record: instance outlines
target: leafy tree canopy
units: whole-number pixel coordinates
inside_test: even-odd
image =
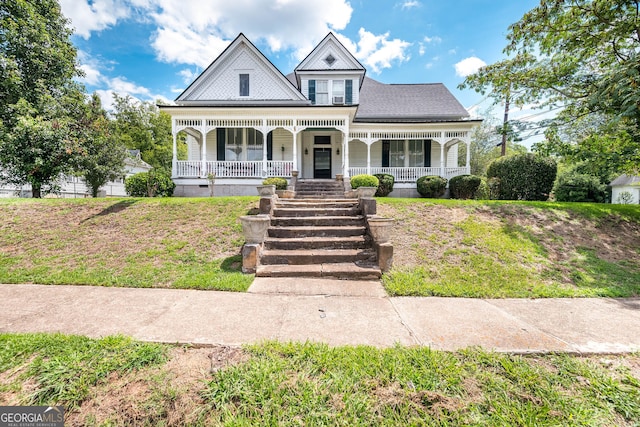
[[[615,165],[619,170],[633,171],[640,162],[640,68],[640,0],[541,0],[540,4],[525,14],[520,20],[509,27],[508,42],[504,52],[508,55],[507,59],[480,69],[478,73],[469,77],[462,86],[471,87],[482,93],[491,92],[496,97],[517,92],[516,103],[537,102],[540,107],[564,107],[553,122],[555,129],[574,126],[577,120],[587,117],[605,118],[601,126],[587,133],[573,134],[580,139],[568,142],[578,143],[579,147],[595,134],[607,134],[607,138],[624,144],[625,159]],[[620,128],[629,136],[620,138]]]
[[[40,197],[42,186],[55,190],[55,182],[59,175],[70,170],[73,158],[79,151],[73,119],[84,102],[82,88],[72,80],[81,73],[76,66],[76,51],[69,39],[71,32],[57,2],[53,0],[3,0],[0,4],[0,159],[1,179],[17,185],[31,183],[34,197]]]

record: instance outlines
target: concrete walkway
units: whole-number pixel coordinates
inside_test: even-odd
[[[0,332],[59,332],[97,337],[113,334],[124,334],[140,340],[177,343],[238,345],[274,339],[284,341],[317,341],[335,345],[369,345],[384,347],[400,344],[429,346],[439,350],[454,350],[476,345],[499,351],[523,353],[532,352],[616,353],[640,351],[640,299],[499,299],[387,297],[379,282],[353,282],[304,279],[256,279],[249,293],[237,293],[187,290],[25,285],[0,285]]]

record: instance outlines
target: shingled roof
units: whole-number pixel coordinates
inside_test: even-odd
[[[355,122],[435,122],[458,121],[468,118],[469,114],[466,110],[443,84],[439,83],[429,84],[384,84],[370,78],[365,78],[360,93],[359,106],[355,118]]]
[[[620,186],[639,185],[640,187],[640,176],[634,176],[623,174],[610,183],[610,186]]]

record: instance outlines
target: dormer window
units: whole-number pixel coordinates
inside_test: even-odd
[[[336,59],[332,54],[329,54],[324,60],[330,67],[335,63]]]
[[[239,96],[244,97],[248,97],[249,95],[249,74],[239,74]]]

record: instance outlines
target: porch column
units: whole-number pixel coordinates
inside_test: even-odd
[[[292,170],[294,171],[298,171],[297,158],[297,132],[294,127],[294,130],[292,131],[293,137],[293,152],[292,157],[293,155],[293,161]]]
[[[367,174],[370,175],[371,175],[371,147],[372,143],[369,141],[368,140],[366,144],[367,148]]]
[[[266,120],[263,120],[263,130],[262,128],[263,144],[262,174],[263,178],[267,176],[267,163],[268,159],[267,154],[267,136],[268,132],[266,126]]]
[[[175,131],[173,130],[174,128],[174,124],[172,121],[172,144],[173,142],[172,149],[172,170],[171,174],[172,178],[176,178],[178,174],[177,173],[177,135]]]
[[[201,158],[201,176],[202,178],[206,178],[207,174],[207,162],[206,158],[207,144],[207,134],[205,129],[201,130],[202,137]]]
[[[445,154],[445,149],[444,151],[445,145],[444,143],[441,143],[441,151],[440,155],[441,165],[441,175],[444,179],[445,175],[446,160],[444,156]]]
[[[345,132],[343,132],[343,152],[344,156],[343,167],[343,177],[345,178],[349,178],[349,147],[348,134],[348,130]]]

